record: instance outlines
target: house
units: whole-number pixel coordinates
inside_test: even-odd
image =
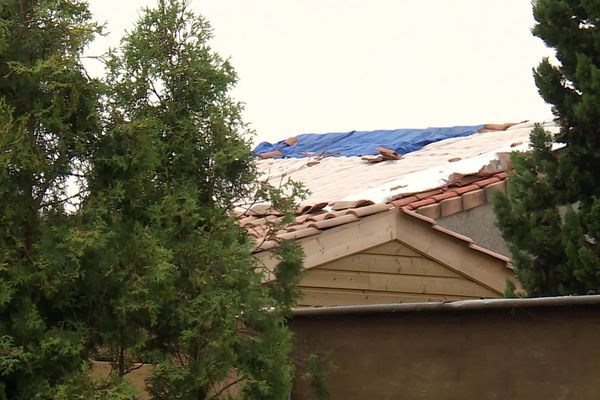
[[[491,203],[494,191],[505,191],[511,151],[527,150],[532,123],[516,124],[490,124],[471,127],[440,128],[415,132],[395,131],[360,132],[356,139],[349,137],[354,133],[326,135],[303,135],[269,146],[262,144],[256,149],[264,151],[258,165],[264,179],[275,185],[286,177],[302,182],[311,192],[293,223],[274,233],[268,229],[279,217],[271,212],[266,204],[245,209],[239,223],[257,240],[256,254],[268,268],[273,268],[272,250],[280,240],[297,239],[306,252],[305,275],[300,284],[303,296],[299,306],[321,306],[436,301],[502,297],[508,279],[518,285],[505,246],[495,225]],[[545,123],[546,130],[557,131],[555,124]],[[357,148],[351,146],[355,139]],[[401,149],[411,150],[402,154]]]

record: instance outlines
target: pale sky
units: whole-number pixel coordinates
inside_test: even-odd
[[[232,62],[240,80],[232,96],[245,104],[244,118],[257,132],[256,142],[264,140],[274,141],[302,133],[321,133],[338,131],[413,128],[552,119],[550,107],[540,99],[530,71],[544,57],[553,53],[529,32],[534,23],[530,1],[521,0],[191,0],[191,8],[211,21],[215,37],[211,43],[213,49]],[[89,50],[89,54],[98,55],[111,46],[115,48],[124,30],[132,28],[141,7],[154,4],[152,0],[88,0],[98,21],[107,23],[108,37],[98,39]]]

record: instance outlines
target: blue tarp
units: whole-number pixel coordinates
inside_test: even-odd
[[[257,154],[274,151],[281,151],[285,157],[298,158],[307,156],[306,153],[329,154],[336,156],[355,156],[374,155],[378,154],[376,147],[383,147],[394,150],[400,154],[404,154],[418,150],[428,144],[445,139],[468,136],[481,129],[484,125],[459,126],[440,128],[383,130],[369,131],[357,131],[321,134],[301,134],[296,137],[298,141],[294,146],[288,146],[284,140],[276,143],[262,142],[253,150]]]

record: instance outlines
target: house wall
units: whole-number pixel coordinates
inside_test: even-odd
[[[322,306],[441,301],[448,300],[490,298],[500,297],[499,294],[465,277],[435,261],[398,242],[392,241],[365,251],[345,257],[309,270],[299,284],[304,296],[298,306]]]
[[[496,218],[493,210],[493,206],[490,202],[478,207],[435,220],[439,225],[469,237],[477,244],[483,247],[508,257],[512,257],[501,234],[496,224]]]
[[[597,399],[600,395],[600,347],[598,343],[599,314],[600,306],[573,307],[489,309],[475,311],[431,312],[418,311],[369,314],[310,316],[293,318],[289,323],[295,335],[295,360],[306,360],[309,354],[331,351],[331,359],[337,368],[330,377],[331,400],[379,399]],[[301,364],[291,399],[299,400],[312,399],[308,383],[301,376],[305,371]]]

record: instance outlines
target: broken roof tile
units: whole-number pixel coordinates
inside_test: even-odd
[[[354,202],[347,208],[357,208],[371,205],[375,204],[373,201],[369,200],[359,200]]]

